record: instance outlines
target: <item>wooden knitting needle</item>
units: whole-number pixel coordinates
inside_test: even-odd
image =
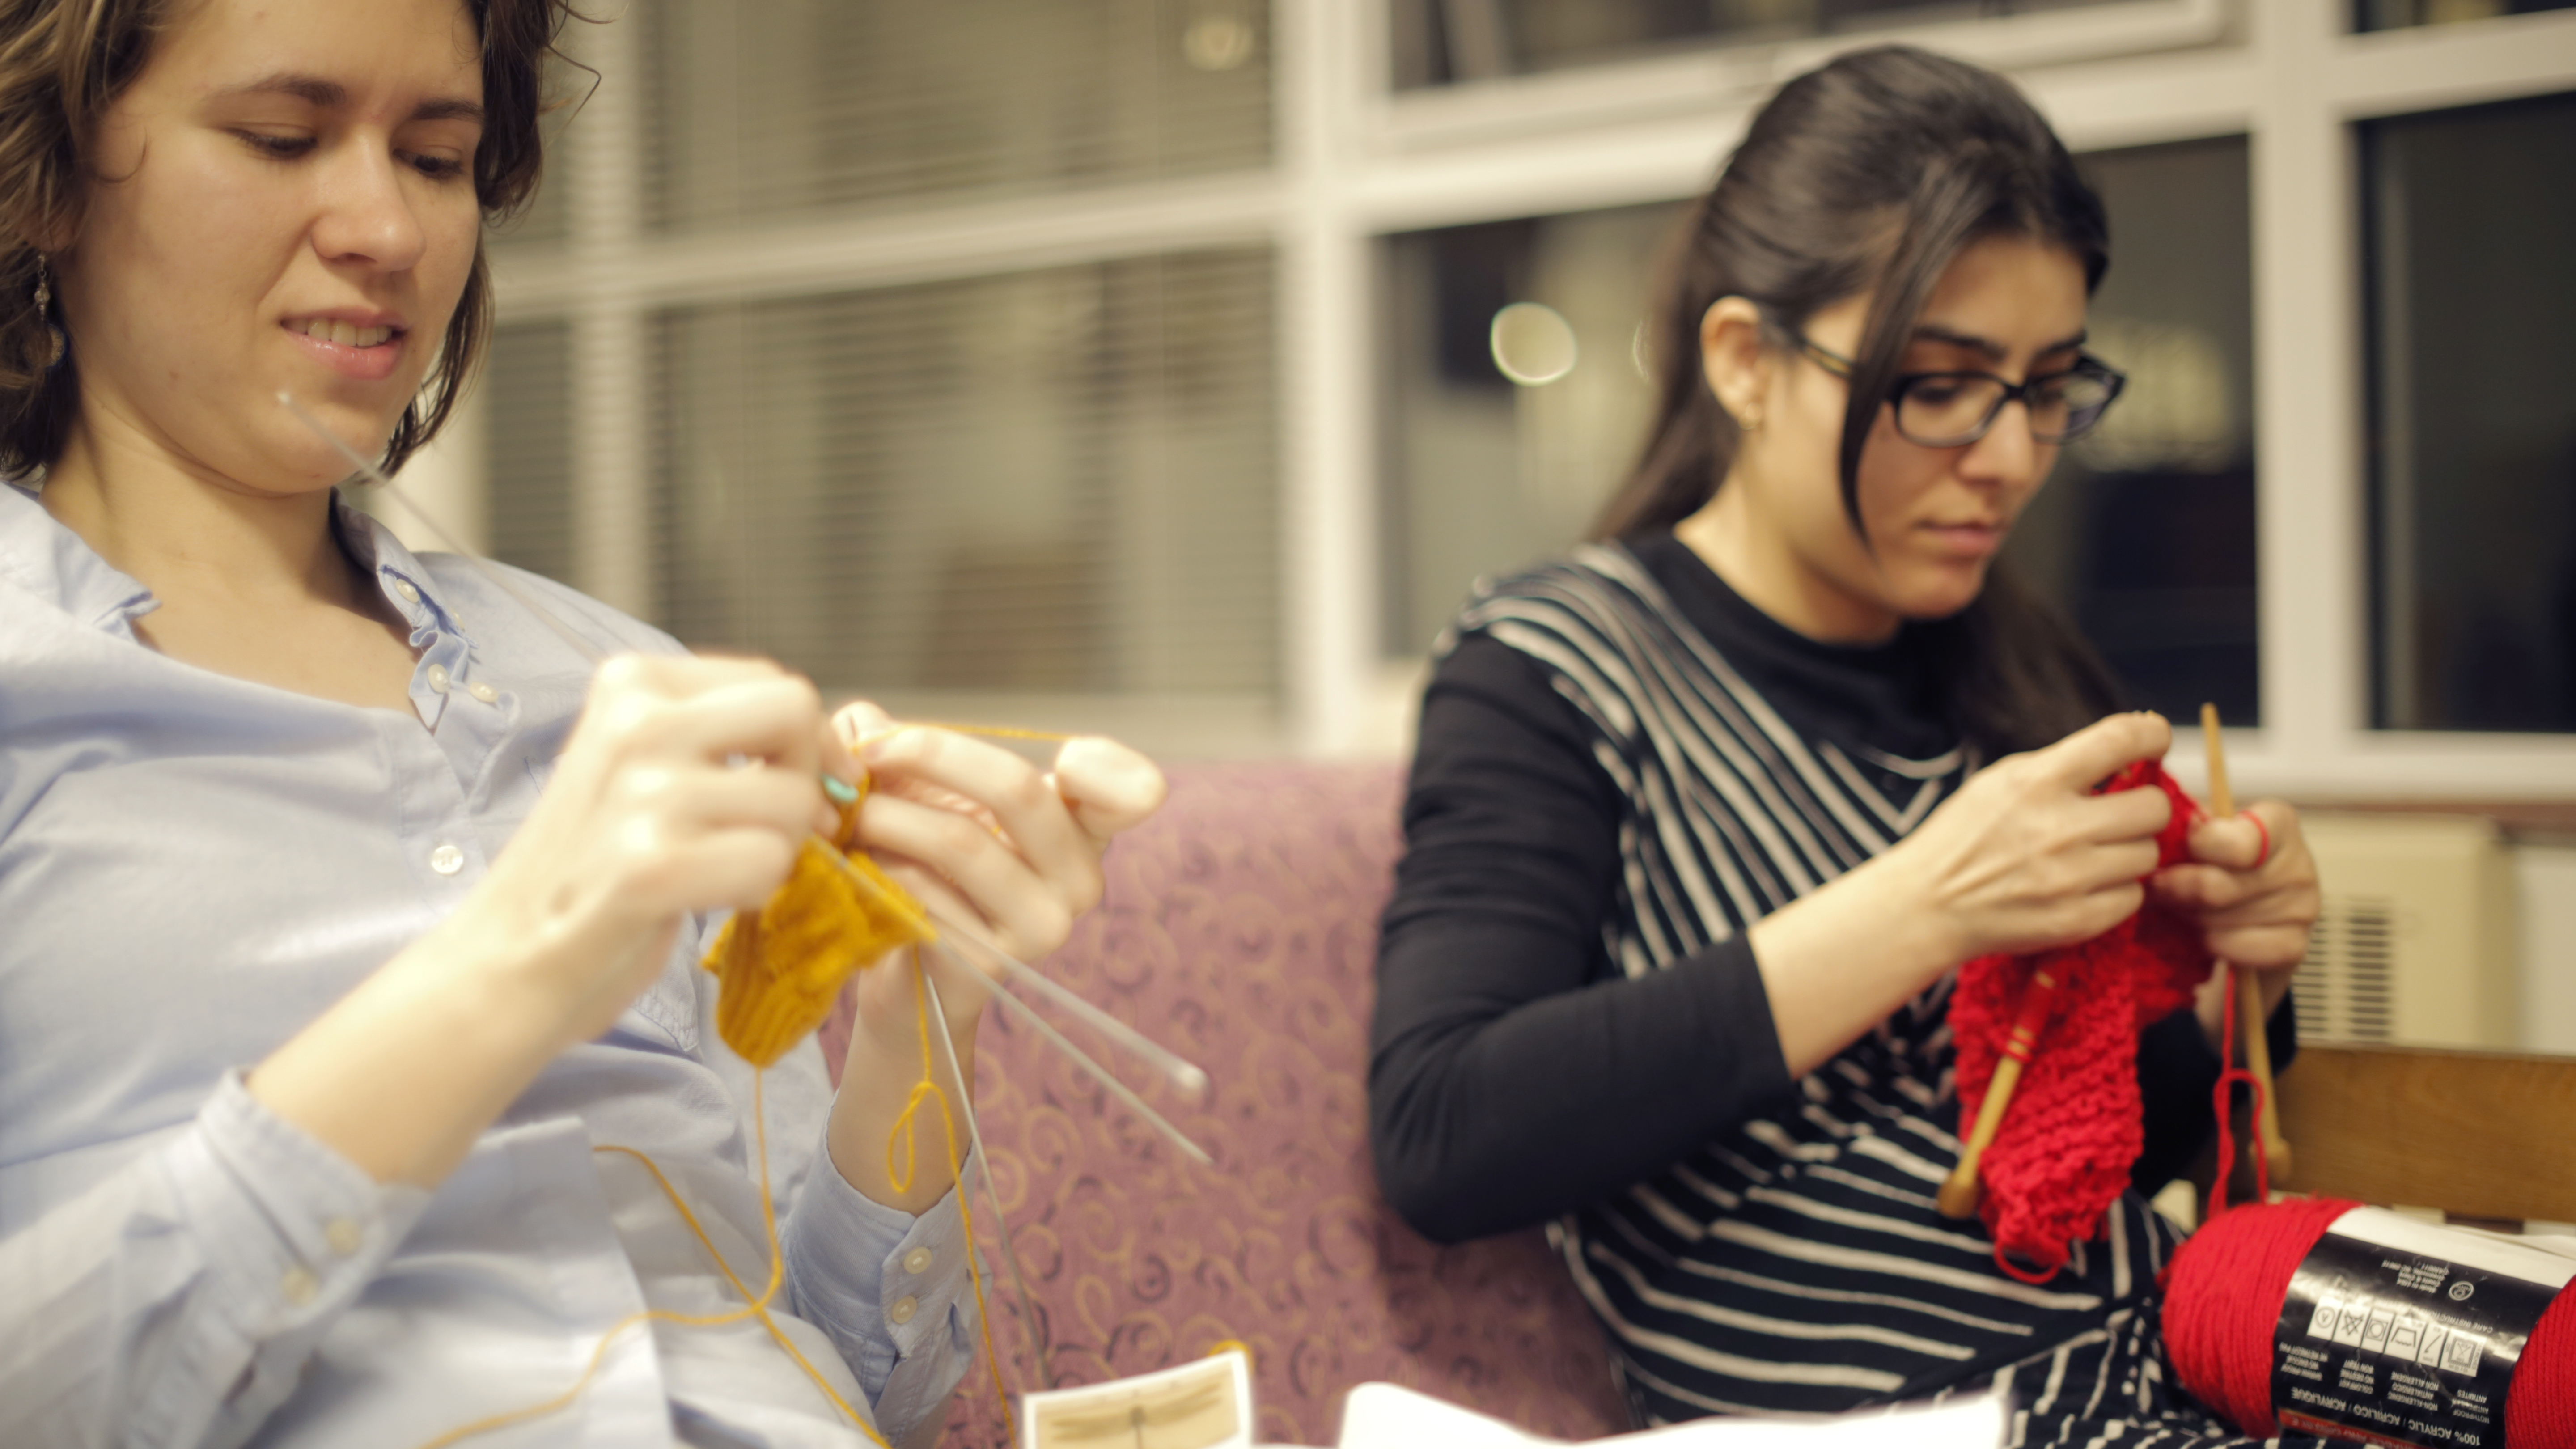
[[[2260,1089],[2260,1106],[2256,1124],[2270,1171],[2286,1178],[2291,1170],[2291,1149],[2279,1127],[2277,1102],[2260,981],[2255,974],[2221,962],[2230,977],[2228,989],[2236,993],[2238,1018],[2246,1066]],[[2217,819],[2237,815],[2226,767],[2219,714],[2214,703],[2204,702],[2201,714],[2208,773],[2211,811]],[[2232,1164],[2221,1164],[2220,1172],[2227,1172]]]
[[[2024,991],[2019,1013],[1995,1067],[1977,1117],[1954,1170],[1938,1191],[1936,1203],[1943,1216],[1965,1220],[1978,1214],[1982,1193],[1978,1172],[1983,1152],[1991,1145],[2045,1023],[2058,981],[2045,969],[2035,971]]]

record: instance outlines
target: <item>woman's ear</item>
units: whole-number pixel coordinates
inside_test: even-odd
[[[1722,408],[1747,432],[1760,428],[1770,380],[1769,354],[1761,334],[1761,314],[1756,304],[1741,296],[1726,296],[1711,304],[1703,315],[1698,333],[1705,380]]]

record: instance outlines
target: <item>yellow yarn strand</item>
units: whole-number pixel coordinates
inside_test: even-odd
[[[644,1309],[617,1321],[603,1333],[582,1373],[566,1391],[542,1403],[501,1413],[457,1427],[421,1445],[416,1449],[445,1449],[468,1438],[559,1412],[577,1402],[599,1371],[613,1342],[627,1330],[650,1321],[666,1321],[694,1327],[719,1327],[757,1316],[774,1340],[851,1422],[881,1449],[891,1448],[870,1422],[841,1397],[777,1325],[767,1308],[783,1284],[783,1248],[777,1229],[767,1155],[764,1094],[765,1069],[754,1070],[754,1112],[763,1221],[770,1248],[770,1280],[756,1299],[718,1250],[702,1224],[652,1157],[638,1150],[616,1145],[595,1146],[593,1152],[622,1154],[642,1164],[678,1212],[683,1221],[733,1290],[749,1301],[744,1308],[714,1315],[692,1315],[664,1309]]]
[[[916,1140],[911,1123],[924,1097],[936,1100],[941,1112],[951,1174],[967,1250],[967,1265],[996,1402],[1001,1410],[1007,1442],[1016,1442],[1016,1428],[1006,1393],[986,1303],[968,1193],[963,1182],[954,1117],[948,1096],[935,1080],[927,999],[923,985],[923,967],[916,949],[913,962],[918,1033],[923,1062],[923,1078],[915,1086],[888,1142],[888,1180],[898,1193],[907,1192],[918,1170]],[[897,1136],[906,1143],[904,1169],[898,1173],[894,1154]],[[1034,1341],[1035,1323],[1026,1326]]]

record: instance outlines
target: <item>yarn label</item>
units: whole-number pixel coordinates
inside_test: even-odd
[[[2528,1337],[2553,1298],[2576,1276],[2576,1259],[2370,1207],[2338,1218],[2293,1275],[2275,1330],[2271,1396],[2282,1430],[2400,1449],[2504,1449],[2505,1406],[2514,1370]]]

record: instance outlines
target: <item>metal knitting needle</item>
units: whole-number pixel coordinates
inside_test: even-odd
[[[1213,1158],[1108,1070],[1067,1038],[1032,1007],[997,985],[992,994],[994,999],[1197,1161],[1213,1167]],[[1033,976],[1036,972],[956,921],[953,915],[926,902],[919,903],[941,927],[1022,972]],[[883,900],[887,896],[885,888],[861,873],[827,842],[825,852],[842,870],[847,879]],[[1204,1072],[1155,1045],[1152,1050],[1205,1080]]]
[[[914,966],[931,1008],[944,1027],[935,1035],[966,1121],[971,1148],[980,1166],[979,1178],[987,1200],[1038,1373],[1038,1388],[1052,1388],[1052,1375],[1045,1344],[1011,1239],[1007,1221],[994,1181],[991,1158],[984,1148],[969,1086],[944,1025],[946,1019],[938,989],[927,968],[920,963],[916,945]],[[964,1190],[961,1182],[961,1208]]]
[[[1156,1066],[1176,1087],[1194,1096],[1205,1090],[1206,1072],[1160,1046],[995,945],[942,910],[931,908],[933,918],[983,952],[1013,978],[1025,983]],[[351,447],[283,390],[277,399],[297,420],[330,445],[361,474],[400,503],[442,544],[476,568],[489,582],[528,611],[593,664],[604,662],[605,655],[561,622],[555,613],[473,552],[461,546],[436,520],[405,496],[379,466]],[[1078,1064],[1199,1161],[1213,1166],[1213,1159],[1116,1078],[1007,991],[994,994]],[[852,879],[874,892],[880,888],[856,871],[827,840],[825,853]],[[843,785],[834,796],[845,797],[849,788]],[[826,778],[826,790],[840,783]]]
[[[556,615],[472,551],[461,546],[433,517],[402,493],[378,465],[355,450],[298,403],[290,393],[280,391],[277,399],[299,422],[328,443],[382,492],[398,501],[445,548],[469,562],[485,579],[548,627],[594,666],[605,662],[606,655],[563,624]]]

